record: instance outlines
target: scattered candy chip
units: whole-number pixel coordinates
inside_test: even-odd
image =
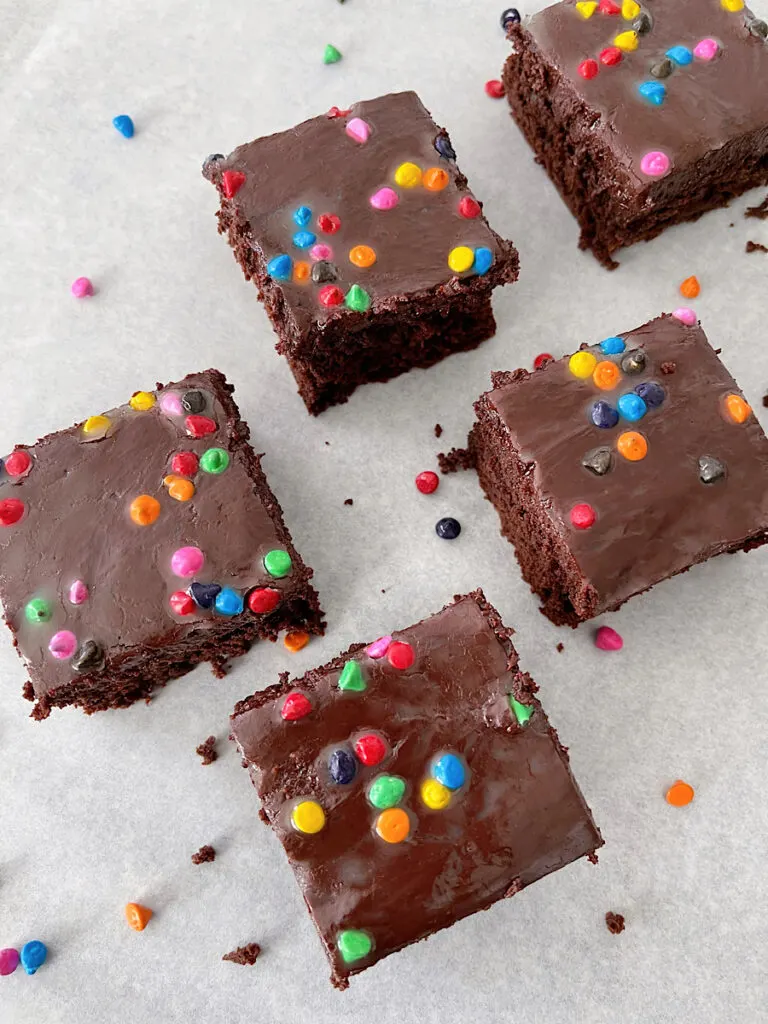
[[[617,651],[622,649],[623,645],[623,639],[619,633],[611,627],[605,626],[600,626],[596,632],[594,642],[597,648],[604,651]]]
[[[439,478],[437,474],[432,471],[425,471],[418,474],[415,480],[416,487],[421,493],[430,494],[437,490],[439,483]]]
[[[238,171],[226,170],[222,176],[222,187],[225,197],[231,199],[235,196],[245,182],[246,178],[244,173]]]
[[[741,396],[734,394],[730,394],[725,399],[724,405],[728,415],[735,423],[744,423],[751,413],[751,408]]]
[[[694,798],[694,788],[682,780],[678,780],[667,790],[666,799],[669,804],[676,807],[680,807],[688,805]]]
[[[286,649],[294,653],[297,652],[307,645],[310,639],[309,633],[302,631],[293,631],[286,634],[283,641]]]
[[[12,974],[16,969],[20,962],[20,958],[18,950],[11,948],[0,949],[0,976],[6,976]]]
[[[696,298],[700,293],[700,285],[696,276],[690,276],[681,283],[679,287],[680,293],[686,298]]]
[[[489,97],[498,99],[503,98],[505,92],[503,83],[498,80],[490,80],[485,83],[485,92]]]
[[[39,968],[44,964],[47,957],[47,948],[44,943],[38,940],[34,940],[25,943],[20,952],[20,962],[27,975],[34,975]]]
[[[365,648],[365,653],[374,660],[382,659],[386,654],[393,641],[391,636],[385,636],[378,639]]]
[[[370,134],[370,127],[365,121],[358,117],[354,117],[348,122],[345,128],[346,134],[356,142],[363,144],[367,142]]]
[[[409,643],[400,641],[394,641],[389,644],[386,653],[387,660],[394,668],[402,671],[408,669],[414,664],[415,658],[415,654],[413,648]]]
[[[128,924],[134,931],[143,931],[153,916],[153,911],[146,907],[137,903],[128,903],[125,907],[125,913]]]
[[[281,710],[281,717],[287,721],[296,721],[304,717],[310,713],[312,709],[309,699],[303,694],[295,690],[287,695]]]
[[[339,62],[342,58],[342,54],[336,47],[331,44],[327,44],[323,54],[323,64],[333,64]]]
[[[115,116],[112,121],[113,127],[122,135],[126,138],[132,138],[135,132],[134,124],[130,116],[124,114]]]
[[[144,391],[138,391],[133,393],[129,401],[129,405],[136,411],[147,411],[155,405],[156,400],[154,394]]]
[[[697,315],[693,309],[686,307],[680,307],[673,311],[672,316],[679,320],[687,326],[694,326],[697,322]]]
[[[71,284],[71,293],[77,298],[83,298],[92,296],[94,293],[94,289],[91,281],[86,277],[79,277]]]

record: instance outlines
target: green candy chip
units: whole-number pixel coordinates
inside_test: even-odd
[[[49,604],[41,598],[34,598],[29,601],[25,607],[25,615],[28,621],[34,623],[42,623],[50,621],[52,617],[52,610]]]
[[[535,710],[535,706],[523,704],[515,699],[512,695],[508,696],[510,707],[514,714],[519,725],[525,726],[532,716]]]
[[[382,774],[377,777],[370,786],[368,793],[368,798],[371,804],[380,811],[396,806],[402,799],[405,793],[406,785],[404,780],[397,776]]]
[[[226,450],[219,448],[210,448],[204,452],[200,458],[200,466],[203,471],[210,474],[219,474],[224,472],[227,468],[230,461],[230,457]]]
[[[285,550],[275,549],[267,553],[264,559],[264,566],[269,575],[275,578],[281,578],[286,576],[291,572],[292,562],[290,556]]]
[[[372,940],[366,932],[355,929],[348,929],[339,933],[337,940],[337,947],[344,962],[348,964],[353,963],[362,959],[369,954],[372,948]]]
[[[350,287],[345,299],[345,303],[348,308],[355,311],[362,312],[367,311],[371,303],[370,295],[359,285],[355,284]]]
[[[340,676],[338,683],[339,690],[361,692],[365,690],[367,685],[363,677],[362,671],[358,662],[351,660],[345,664]]]

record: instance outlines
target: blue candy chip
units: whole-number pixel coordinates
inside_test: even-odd
[[[20,951],[20,960],[25,972],[29,975],[33,975],[39,967],[43,965],[47,956],[47,947],[41,941],[33,940],[25,944]]]
[[[432,774],[435,779],[450,790],[458,790],[463,786],[466,778],[466,772],[462,761],[456,756],[452,754],[444,754],[433,764]]]
[[[329,758],[328,764],[328,768],[331,778],[336,784],[343,785],[347,785],[352,782],[356,774],[357,768],[357,763],[356,759],[352,753],[344,749],[337,749],[332,752]]]
[[[316,235],[310,231],[300,230],[295,233],[292,240],[294,245],[298,248],[303,249],[308,248],[316,242]]]
[[[475,256],[474,265],[473,269],[479,274],[484,274],[489,270],[493,263],[493,254],[490,249],[483,247],[479,247],[474,250]]]
[[[218,613],[224,615],[231,616],[240,614],[243,610],[244,604],[243,598],[237,592],[230,588],[225,587],[220,590],[215,600],[215,608]]]
[[[622,353],[625,349],[625,343],[621,337],[614,336],[605,339],[600,344],[600,349],[602,353],[610,355]]]
[[[655,382],[645,382],[638,385],[634,388],[635,393],[640,396],[649,408],[657,408],[662,404],[666,396],[665,389]]]
[[[665,52],[667,57],[679,66],[686,66],[692,63],[693,57],[691,50],[683,46],[674,46]]]
[[[126,138],[131,138],[134,134],[134,124],[129,115],[119,115],[113,118],[112,123],[115,129]]]
[[[666,88],[663,83],[655,81],[647,81],[638,86],[638,90],[641,96],[653,104],[659,106],[663,103],[666,97]]]
[[[286,254],[281,254],[270,260],[267,265],[267,271],[270,276],[277,280],[289,280],[292,272],[292,262],[291,257]]]
[[[607,402],[603,400],[599,400],[593,403],[590,414],[592,421],[598,428],[609,429],[615,426],[619,420],[619,415],[615,408]]]
[[[635,422],[641,419],[645,415],[647,408],[645,401],[638,394],[631,392],[623,395],[618,399],[617,406],[620,415],[631,422]]]
[[[293,221],[300,227],[305,227],[310,221],[312,216],[312,212],[310,208],[306,206],[301,206],[295,210],[293,214]]]

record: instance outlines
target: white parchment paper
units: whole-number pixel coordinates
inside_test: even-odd
[[[35,724],[20,693],[26,675],[7,634],[0,636],[0,946],[44,939],[51,959],[37,975],[0,978],[1,1024],[192,1024],[282,1024],[515,1022],[557,1024],[766,1021],[766,840],[768,813],[765,578],[768,550],[717,559],[642,596],[607,620],[625,636],[624,652],[608,656],[592,647],[593,627],[558,630],[540,615],[473,473],[451,476],[427,499],[411,482],[440,450],[463,442],[490,370],[529,365],[540,350],[561,354],[677,307],[679,281],[695,272],[703,287],[694,308],[765,425],[761,398],[768,384],[765,314],[767,255],[744,253],[747,238],[768,243],[768,225],[741,215],[756,194],[627,253],[613,275],[576,249],[577,228],[499,102],[485,96],[483,82],[497,76],[508,48],[497,22],[503,1],[177,0],[0,0],[1,270],[0,451],[125,401],[132,391],[215,364],[229,375],[299,549],[315,571],[330,631],[296,655],[262,644],[217,682],[205,666],[171,685],[149,705],[87,718],[71,708]],[[607,842],[596,868],[583,861],[355,978],[346,994],[331,989],[325,959],[279,843],[257,818],[257,799],[226,735],[232,704],[287,669],[299,673],[355,642],[410,623],[479,584],[514,628],[523,664],[534,676]],[[498,335],[477,350],[388,383],[360,389],[348,404],[308,418],[264,313],[215,228],[215,191],[199,176],[201,159],[338,105],[413,87],[452,137],[461,165],[496,229],[514,239],[523,263],[519,284],[497,293]],[[221,962],[222,954],[247,941],[260,941],[265,953],[252,969]],[[695,802],[681,811],[666,805],[663,791],[679,776],[696,786]],[[132,933],[122,915],[127,901],[146,902],[156,913],[145,933]],[[435,537],[434,522],[447,513],[462,521],[462,537],[450,544]],[[194,749],[211,732],[219,738],[220,759],[203,769]],[[78,303],[68,289],[79,275],[91,276],[98,294]],[[118,112],[135,118],[136,137],[127,142],[110,125]],[[607,909],[626,915],[626,933],[614,938],[602,922]],[[216,863],[194,867],[189,856],[206,842],[216,846]],[[321,64],[327,41],[343,51],[341,64]]]

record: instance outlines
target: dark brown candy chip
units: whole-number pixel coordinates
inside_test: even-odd
[[[599,476],[605,475],[612,467],[613,456],[610,448],[606,447],[599,447],[588,452],[582,460],[582,465],[596,475]]]
[[[714,457],[709,455],[702,455],[698,461],[700,478],[703,483],[708,484],[714,483],[724,477],[726,471],[725,466],[721,461]]]
[[[100,645],[93,640],[89,639],[80,644],[71,660],[71,665],[74,670],[78,672],[86,672],[95,670],[101,667],[104,662],[104,652]]]

